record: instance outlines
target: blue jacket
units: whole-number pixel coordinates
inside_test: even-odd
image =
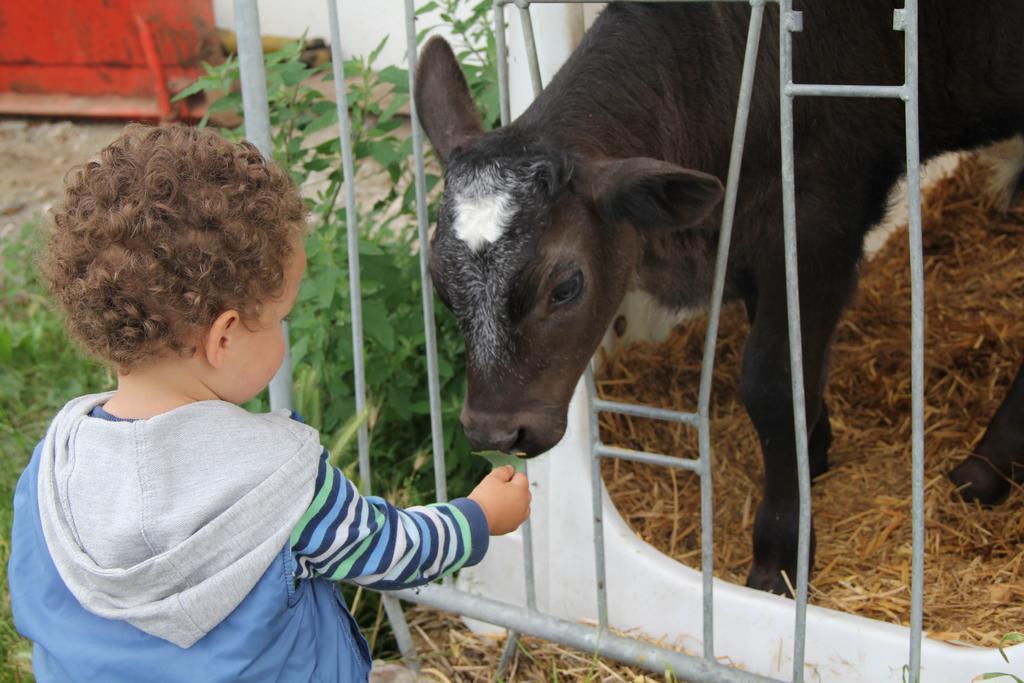
[[[64,584],[49,553],[40,522],[37,497],[37,476],[41,450],[37,445],[31,461],[18,482],[14,500],[15,511],[9,569],[10,595],[17,631],[34,642],[33,668],[38,681],[151,681],[156,682],[199,681],[278,681],[357,682],[368,680],[370,665],[369,648],[346,608],[335,583],[317,578],[295,582],[295,562],[289,547],[284,547],[254,588],[227,618],[187,650],[148,634],[123,621],[104,619],[85,610]]]

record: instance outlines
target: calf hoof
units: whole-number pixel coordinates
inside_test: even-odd
[[[753,559],[746,586],[789,597],[793,596],[790,586],[795,590],[797,578],[798,534],[798,513],[794,511],[781,511],[777,514],[766,511],[763,503],[755,519],[753,539]],[[809,560],[808,568],[813,570],[816,547],[816,535],[812,526],[810,535]]]
[[[965,501],[970,503],[976,501],[986,506],[994,506],[1001,502],[1008,496],[1011,486],[1010,481],[984,457],[972,454],[949,473],[949,477],[956,486],[960,494]]]
[[[746,582],[747,587],[789,597],[794,597],[783,576],[783,568],[769,563],[760,564],[755,562],[752,566]],[[796,575],[795,568],[785,569],[786,575],[794,586],[795,591]]]

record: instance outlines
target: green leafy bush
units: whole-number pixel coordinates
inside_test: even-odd
[[[411,141],[406,116],[409,94],[408,71],[395,66],[375,69],[383,41],[369,56],[350,60],[344,64],[358,181],[379,173],[385,180],[386,194],[372,205],[358,207],[359,247],[374,490],[401,503],[425,502],[433,497],[430,451],[430,426]],[[330,65],[310,66],[302,62],[302,40],[266,56],[267,86],[275,158],[301,186],[316,181],[321,189],[306,194],[314,225],[307,240],[308,270],[290,321],[296,407],[322,434],[324,444],[330,446],[355,410],[348,262],[341,155],[336,106],[322,91],[331,78]],[[464,495],[486,469],[484,462],[472,457],[457,422],[466,383],[461,336],[451,315],[437,302],[437,332],[447,471],[452,495]],[[423,4],[419,13],[436,12],[454,34],[456,52],[487,121],[493,126],[498,115],[493,36],[488,20],[489,0],[461,9],[459,0]],[[230,59],[220,66],[206,66],[206,74],[184,92],[228,93],[215,100],[210,111],[242,114],[237,59]],[[338,454],[354,476],[354,445]],[[440,181],[433,163],[426,179],[430,191]],[[244,125],[224,133],[237,138],[244,136]],[[433,221],[437,205],[431,201],[430,216]],[[435,27],[422,29],[421,40]]]

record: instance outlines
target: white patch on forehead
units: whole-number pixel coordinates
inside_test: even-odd
[[[510,197],[508,193],[498,191],[490,193],[470,196],[463,195],[456,198],[454,210],[455,217],[453,226],[455,235],[473,251],[478,251],[485,246],[498,240],[504,232],[510,217]]]

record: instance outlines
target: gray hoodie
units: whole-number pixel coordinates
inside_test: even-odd
[[[44,441],[39,468],[38,497],[42,527],[50,554],[66,586],[87,610],[102,617],[126,621],[148,633],[187,649],[228,616],[252,589],[287,542],[311,500],[322,447],[316,430],[290,419],[286,412],[254,414],[224,401],[199,401],[146,420],[112,421],[88,415],[112,394],[95,394],[71,400],[53,420]]]

